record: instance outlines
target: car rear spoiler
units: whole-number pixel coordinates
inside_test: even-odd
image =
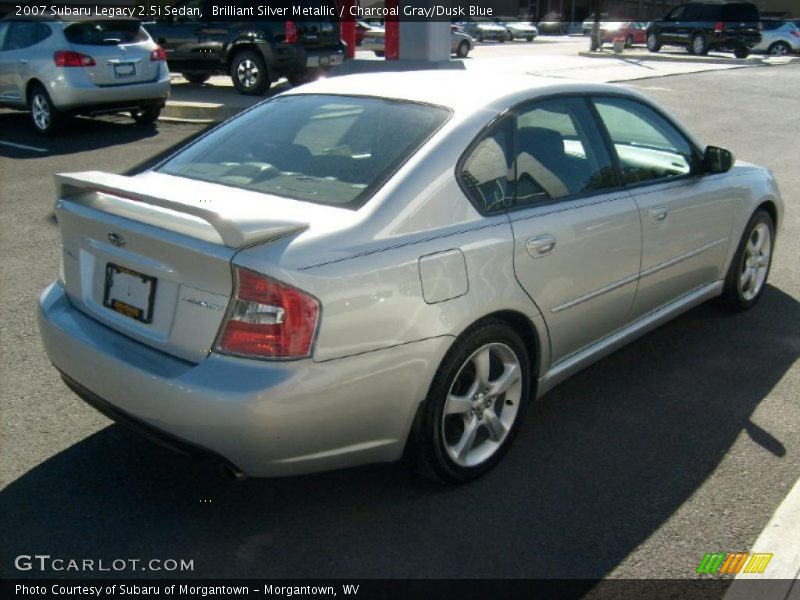
[[[95,209],[107,211],[110,207],[110,199],[102,197],[107,194],[117,200],[146,204],[199,218],[214,229],[225,246],[238,249],[274,240],[307,229],[308,223],[286,220],[279,220],[253,213],[252,203],[228,197],[224,199],[187,198],[185,192],[170,190],[136,178],[94,171],[77,173],[55,174],[57,196]]]

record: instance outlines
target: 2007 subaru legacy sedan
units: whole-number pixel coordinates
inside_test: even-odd
[[[778,186],[769,170],[734,160],[730,151],[702,145],[649,99],[627,88],[530,77],[475,79],[462,71],[356,75],[322,80],[284,93],[221,125],[148,172],[130,177],[94,172],[58,175],[57,215],[63,241],[63,266],[58,279],[40,296],[40,329],[50,359],[76,394],[111,416],[182,448],[217,456],[238,476],[281,476],[412,457],[422,472],[452,483],[471,480],[494,466],[513,443],[527,403],[588,364],[690,308],[718,296],[733,311],[751,308],[764,291],[783,211]]]

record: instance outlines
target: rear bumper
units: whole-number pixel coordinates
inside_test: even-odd
[[[117,106],[135,106],[142,103],[166,102],[170,93],[170,74],[165,62],[159,66],[157,79],[149,82],[110,86],[97,86],[79,69],[63,69],[65,76],[56,78],[48,82],[47,90],[56,108],[63,111],[90,112],[92,107]]]
[[[217,456],[251,476],[284,476],[400,459],[416,411],[452,339],[447,337],[430,339],[347,358],[318,363],[311,360],[284,362],[255,361],[214,354],[197,364],[186,362],[129,339],[84,315],[71,305],[58,281],[46,289],[40,298],[39,324],[44,346],[50,360],[82,398],[115,419],[190,453]]]

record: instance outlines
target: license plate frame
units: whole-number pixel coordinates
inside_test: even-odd
[[[118,63],[113,65],[113,69],[115,78],[120,79],[126,78],[135,77],[136,73],[136,68],[134,63]]]
[[[104,288],[103,305],[115,312],[143,323],[148,324],[152,323],[154,301],[157,284],[157,278],[123,267],[110,262],[106,264]],[[123,300],[121,290],[124,285],[128,295]],[[132,295],[134,299],[126,302]],[[119,285],[118,290],[113,289]],[[143,303],[147,306],[139,306]]]

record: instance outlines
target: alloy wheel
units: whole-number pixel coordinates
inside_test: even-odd
[[[47,130],[49,128],[51,121],[51,114],[49,102],[45,96],[41,93],[37,91],[32,98],[31,104],[32,118],[37,128],[43,131]]]
[[[474,467],[486,462],[499,450],[510,431],[518,414],[522,397],[522,369],[518,355],[506,344],[495,342],[481,346],[462,365],[449,390],[442,416],[442,439],[448,456],[456,464],[462,467]]]
[[[770,264],[772,243],[770,230],[766,223],[761,222],[753,229],[745,247],[739,282],[742,298],[749,301],[756,297],[761,291],[765,283]]]
[[[237,66],[237,77],[242,86],[246,88],[251,88],[255,86],[260,75],[258,67],[253,61],[248,58],[244,58]]]

